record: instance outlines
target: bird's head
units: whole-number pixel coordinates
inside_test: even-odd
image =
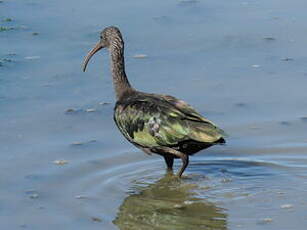
[[[87,55],[84,60],[83,66],[83,70],[85,73],[88,62],[95,53],[103,48],[108,48],[114,47],[123,48],[123,41],[122,36],[119,29],[117,27],[112,26],[105,28],[100,34],[100,40],[96,45]]]

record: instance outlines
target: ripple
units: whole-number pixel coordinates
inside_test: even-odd
[[[270,193],[286,192],[289,179],[293,178],[292,170],[296,169],[295,165],[290,163],[295,156],[290,159],[274,154],[268,155],[228,156],[211,156],[196,156],[191,158],[191,162],[182,179],[165,174],[164,160],[158,156],[151,157],[139,152],[128,152],[122,151],[115,154],[110,154],[97,158],[97,156],[85,157],[78,162],[72,161],[60,169],[55,167],[56,172],[52,178],[54,186],[59,186],[59,181],[62,185],[61,189],[65,192],[70,191],[71,199],[57,199],[61,204],[70,207],[73,212],[77,209],[83,216],[99,218],[110,226],[114,224],[121,229],[130,229],[129,226],[137,226],[141,229],[146,229],[144,226],[152,226],[147,229],[155,229],[158,225],[163,229],[167,229],[168,221],[180,223],[181,226],[187,227],[186,223],[196,223],[188,229],[202,229],[202,226],[214,226],[218,229],[226,229],[227,221],[227,216],[225,208],[230,201],[247,202],[262,196],[268,197]],[[178,159],[175,163],[175,172],[182,165]],[[200,217],[203,221],[197,222]]]

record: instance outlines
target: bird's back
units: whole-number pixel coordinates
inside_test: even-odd
[[[122,133],[129,141],[138,146],[144,148],[151,148],[164,146],[171,147],[188,154],[192,154],[212,145],[220,143],[225,143],[223,136],[224,132],[211,122],[199,114],[196,110],[186,103],[171,96],[164,95],[150,94],[135,91],[123,96],[116,104],[114,111],[114,119],[118,127]]]

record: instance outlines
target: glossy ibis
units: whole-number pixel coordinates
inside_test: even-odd
[[[125,72],[124,53],[124,42],[121,34],[118,28],[112,26],[104,29],[100,35],[100,40],[93,49],[89,52],[84,61],[83,70],[84,72],[90,59],[97,51],[103,48],[107,48],[110,52],[111,64],[111,69],[116,96],[117,101],[114,110],[114,119],[117,126],[126,139],[137,147],[150,154],[155,153],[164,157],[168,170],[172,170],[174,158],[180,158],[182,161],[182,166],[177,175],[181,177],[189,162],[189,156],[201,150],[217,144],[221,144],[225,143],[224,136],[224,132],[213,123],[201,115],[187,103],[172,96],[146,93],[138,91],[131,86]]]

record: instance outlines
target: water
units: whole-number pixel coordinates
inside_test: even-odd
[[[0,185],[0,229],[183,229],[305,229],[307,217],[306,183],[307,147],[306,119],[307,113],[306,86],[307,82],[306,49],[306,21],[305,2],[301,0],[290,1],[212,1],[73,1],[3,0],[0,4],[0,152]],[[229,136],[227,145],[214,147],[193,156],[182,181],[165,174],[164,160],[157,156],[148,156],[127,143],[116,128],[112,120],[114,97],[110,78],[108,56],[105,51],[95,55],[88,67],[87,73],[81,73],[81,64],[84,57],[97,41],[100,30],[109,25],[120,26],[125,39],[127,72],[133,85],[146,92],[167,93],[184,99],[197,108],[200,112],[226,130]],[[145,53],[146,58],[138,59],[132,56]],[[176,171],[181,163],[176,162]]]

